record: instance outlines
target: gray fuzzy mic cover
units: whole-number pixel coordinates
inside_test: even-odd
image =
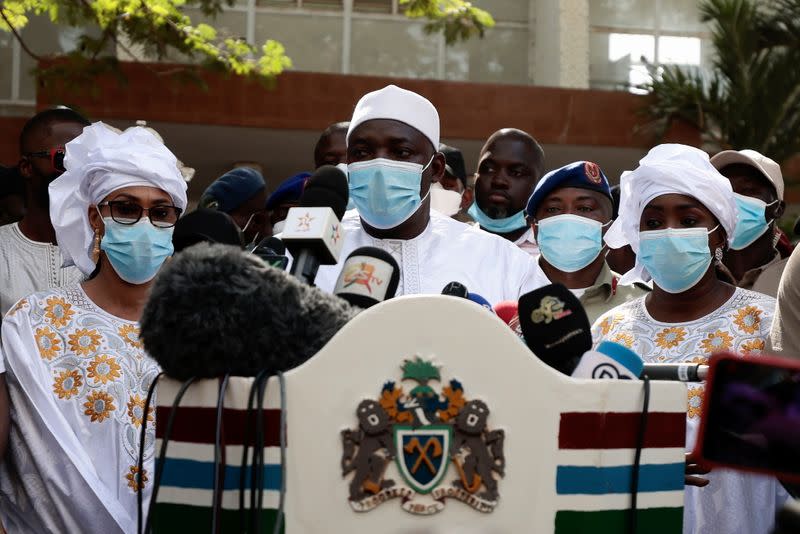
[[[154,283],[141,320],[141,338],[147,351],[170,377],[183,380],[192,377],[214,377],[226,374],[252,376],[264,369],[285,371],[298,365],[317,353],[337,331],[359,311],[337,297],[303,284],[290,275],[267,265],[256,256],[227,245],[200,243],[184,250],[163,266]]]

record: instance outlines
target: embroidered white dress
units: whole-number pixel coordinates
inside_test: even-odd
[[[505,300],[517,300],[520,295],[540,287],[540,280],[534,278],[535,262],[529,255],[507,240],[435,212],[431,213],[430,223],[418,237],[407,240],[378,239],[367,234],[360,222],[360,217],[354,209],[346,213],[341,223],[346,236],[338,265],[320,267],[315,283],[323,291],[332,292],[344,261],[354,249],[364,246],[374,246],[389,252],[397,261],[400,267],[400,280],[396,295],[423,294],[439,294],[449,282],[457,281],[465,285],[470,292],[479,294],[492,304]]]
[[[0,513],[8,532],[135,532],[137,517],[136,489],[144,481],[144,502],[149,501],[154,445],[153,409],[148,414],[144,477],[139,477],[137,467],[140,433],[146,394],[160,367],[144,351],[138,337],[138,324],[110,315],[90,301],[79,285],[36,293],[19,301],[5,317],[2,327],[2,351],[11,402],[11,430],[7,458],[0,468]]]
[[[775,309],[775,298],[739,288],[723,306],[706,316],[693,321],[677,323],[665,323],[653,319],[647,311],[643,297],[621,305],[599,317],[592,327],[594,344],[608,340],[625,345],[641,356],[646,363],[707,363],[711,353],[726,351],[744,354],[759,354],[764,349]],[[747,474],[725,469],[715,469],[708,477],[711,483],[704,488],[686,486],[684,517],[684,534],[768,534],[772,530],[775,514],[788,496],[778,482],[772,477],[754,474]],[[698,431],[703,389],[702,384],[689,384],[688,390],[686,450],[694,449]]]
[[[0,317],[4,314],[20,299],[35,292],[51,288],[77,284],[82,278],[80,271],[74,266],[62,268],[63,259],[58,246],[47,243],[35,242],[24,236],[17,223],[0,226]]]

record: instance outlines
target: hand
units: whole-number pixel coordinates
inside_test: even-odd
[[[706,478],[696,475],[705,475],[709,473],[710,469],[703,467],[697,463],[696,459],[693,455],[693,453],[686,453],[685,460],[686,464],[685,473],[685,485],[700,487],[704,487],[708,485],[710,481]]]

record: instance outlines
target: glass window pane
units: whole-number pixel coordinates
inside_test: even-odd
[[[437,73],[437,36],[424,34],[423,24],[401,20],[369,20],[353,18],[352,27],[351,72],[357,74],[393,76],[412,78],[434,78]]]
[[[613,28],[633,28],[650,29],[655,27],[656,0],[593,0],[589,2],[590,8],[590,25],[595,26],[601,26]]]
[[[700,65],[701,57],[701,42],[700,38],[690,37],[664,36],[659,38],[658,62],[662,64]]]
[[[273,39],[282,43],[286,50],[286,55],[292,59],[294,69],[303,71],[326,72],[342,72],[342,18],[337,16],[326,16],[318,17],[303,15],[295,15],[267,13],[256,13],[255,42],[260,45],[267,39]]]
[[[473,0],[472,4],[489,12],[497,22],[517,22],[528,23],[529,19],[529,2],[524,0]]]
[[[215,17],[209,17],[202,14],[199,10],[188,8],[183,11],[190,17],[193,26],[201,23],[205,23],[210,25],[216,29],[219,37],[245,38],[246,34],[246,13],[235,11],[224,11]]]
[[[616,59],[611,59],[610,46],[610,33],[591,32],[590,37],[590,86],[596,89],[619,90],[626,90],[629,82],[629,76],[632,62],[630,54],[620,56],[615,52]]]
[[[14,39],[13,35],[9,32],[0,32],[0,99],[11,99],[11,93],[13,53],[12,43]]]
[[[476,38],[446,48],[446,79],[453,80],[516,84],[529,84],[528,71],[528,31],[524,29],[494,28],[488,31],[483,39]]]
[[[653,35],[633,34],[624,34],[612,33],[608,35],[608,61],[617,61],[625,57],[630,57],[632,62],[641,62],[643,57],[647,62],[653,62],[655,58],[655,38]]]
[[[392,13],[392,0],[353,0],[353,10],[357,12],[384,13]]]
[[[661,0],[661,8],[659,13],[660,21],[660,29],[664,32],[701,32],[708,31],[708,27],[700,21],[700,14],[697,0]]]

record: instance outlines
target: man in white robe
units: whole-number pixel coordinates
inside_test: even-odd
[[[445,172],[445,157],[435,149],[439,144],[439,118],[435,107],[426,99],[415,93],[391,85],[362,97],[355,109],[348,132],[348,169],[351,197],[357,209],[346,213],[342,223],[345,239],[339,265],[320,267],[315,283],[324,291],[332,291],[345,259],[356,248],[367,245],[387,250],[398,262],[401,273],[397,294],[438,294],[450,281],[462,282],[471,292],[480,294],[492,303],[504,300],[516,300],[520,295],[539,287],[532,277],[535,266],[530,256],[504,239],[431,211],[429,193],[431,184],[439,181]]]

